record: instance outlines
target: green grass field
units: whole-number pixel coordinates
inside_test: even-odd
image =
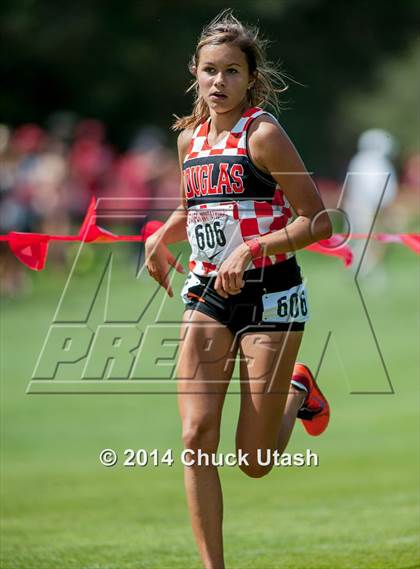
[[[362,288],[369,314],[395,393],[392,394],[350,272],[337,260],[302,251],[299,258],[309,289],[312,319],[307,329],[299,358],[317,369],[329,331],[333,331],[322,361],[319,380],[330,399],[333,413],[329,430],[320,438],[309,438],[298,423],[288,450],[293,453],[309,448],[320,455],[319,468],[276,468],[264,479],[248,479],[238,468],[220,468],[225,500],[224,528],[227,569],[405,569],[419,567],[418,420],[419,390],[418,349],[418,260],[414,254],[395,245],[389,247],[385,263],[390,281],[380,291],[366,281]],[[48,266],[44,272],[32,274],[33,290],[25,299],[2,302],[1,441],[1,569],[198,569],[200,565],[189,523],[179,459],[173,466],[103,468],[97,458],[101,449],[172,449],[176,459],[181,451],[180,425],[173,385],[159,384],[155,394],[26,394],[33,371],[68,275]],[[133,264],[127,264],[124,246],[114,246],[113,282],[109,296],[114,320],[125,320],[155,289],[149,277],[134,278]],[[104,245],[94,266],[79,264],[59,314],[65,320],[82,311],[98,280],[97,269],[106,253]],[[233,451],[238,407],[237,382],[233,380],[224,411],[221,451]],[[177,320],[183,311],[179,294],[183,276],[175,276],[176,298],[164,303],[159,317]],[[73,365],[50,383],[80,378],[80,367]],[[153,322],[157,311],[152,303],[144,321]],[[144,369],[152,371],[153,361],[145,354]],[[99,309],[92,318],[99,323],[102,313]],[[119,380],[104,379],[102,383],[114,384]],[[155,306],[165,297],[159,292]],[[140,379],[134,385],[141,392]]]

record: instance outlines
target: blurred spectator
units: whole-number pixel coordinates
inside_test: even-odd
[[[101,224],[111,230],[121,230],[121,225],[130,225],[126,232],[138,232],[148,218],[165,219],[178,203],[179,195],[179,168],[175,152],[167,147],[165,134],[155,126],[145,126],[135,136],[127,152],[118,154],[106,141],[106,128],[102,122],[92,119],[78,120],[73,113],[61,111],[51,115],[47,121],[48,131],[35,124],[25,124],[13,130],[4,125],[0,125],[0,230],[2,234],[12,231],[58,234],[69,234],[77,232],[93,194],[98,198],[112,198],[100,201],[99,214],[112,211],[115,219],[101,220]],[[11,255],[6,246],[2,243],[0,257],[0,271],[3,283],[3,294],[14,296],[22,292],[28,273]],[[63,265],[68,248],[64,245],[56,244],[50,249],[49,266]],[[175,198],[176,202],[168,202],[168,197]]]
[[[375,223],[374,231],[380,231],[386,212],[391,206],[397,195],[397,176],[391,159],[396,150],[396,142],[390,133],[380,129],[371,129],[364,132],[360,137],[358,143],[358,151],[349,163],[344,198],[343,208],[349,218],[351,233],[369,233]],[[362,239],[357,239],[352,242],[354,257],[353,268],[357,271],[363,255],[363,261],[360,267],[360,276],[366,276],[376,268],[377,280],[385,280],[383,269],[378,266],[386,249],[375,241],[371,240],[365,252],[366,241]]]
[[[400,232],[419,232],[420,204],[420,153],[409,155],[404,163],[402,170],[400,190],[393,208],[394,212],[394,219],[396,230]]]
[[[174,153],[165,146],[166,138],[162,130],[153,126],[146,126],[137,132],[132,141],[127,152],[116,159],[113,172],[108,181],[108,186],[101,196],[106,198],[99,206],[99,212],[112,211],[117,215],[124,215],[134,216],[135,220],[132,226],[132,230],[138,232],[149,218],[154,219],[166,219],[178,204],[168,203],[168,199],[173,193],[173,186],[179,188],[179,167]],[[173,171],[174,163],[176,168],[175,177]]]
[[[332,179],[328,178],[320,178],[316,177],[315,180],[316,185],[321,195],[324,204],[327,209],[335,209],[337,206],[341,191],[342,188],[338,182]]]

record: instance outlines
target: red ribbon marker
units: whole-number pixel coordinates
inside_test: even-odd
[[[52,235],[36,233],[10,232],[6,235],[0,235],[0,241],[7,241],[10,249],[17,259],[31,269],[39,271],[44,269],[48,252],[49,241],[84,242],[143,242],[164,224],[160,221],[153,220],[146,223],[138,235],[119,236],[98,226],[96,222],[96,200],[93,196],[77,236]],[[386,243],[400,243],[420,255],[420,234],[412,233],[391,234],[383,233],[371,234],[359,233],[348,236],[344,234],[335,234],[328,239],[309,245],[305,249],[325,255],[338,257],[342,259],[347,268],[352,264],[353,254],[347,242],[349,237],[353,239],[364,239],[371,238]]]

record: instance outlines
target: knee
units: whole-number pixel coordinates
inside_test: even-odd
[[[185,448],[196,450],[200,449],[207,452],[216,452],[219,442],[220,430],[215,421],[210,418],[203,418],[199,419],[186,421],[183,425],[183,430],[182,437]]]
[[[254,446],[250,447],[254,450],[246,450],[247,446],[237,446],[237,456],[241,456],[247,459],[238,462],[239,467],[248,477],[255,478],[261,478],[267,475],[272,469],[273,465],[271,461],[263,461],[261,454]]]
[[[257,462],[248,459],[248,464],[239,464],[239,468],[249,477],[254,478],[261,478],[267,475],[272,469],[272,465],[266,466],[262,465]]]
[[[268,474],[274,466],[272,460],[266,460],[262,451],[260,450],[266,446],[261,444],[261,437],[243,437],[240,432],[237,432],[236,437],[236,456],[242,456],[244,460],[238,460],[238,465],[242,472],[251,478],[262,478]]]

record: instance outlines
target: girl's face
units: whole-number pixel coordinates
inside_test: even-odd
[[[249,75],[248,65],[246,57],[239,47],[231,44],[223,44],[219,45],[206,45],[201,48],[199,54],[199,60],[196,73],[200,94],[208,105],[209,109],[213,109],[218,112],[227,112],[241,105],[245,101],[247,89],[254,83],[254,78]]]

